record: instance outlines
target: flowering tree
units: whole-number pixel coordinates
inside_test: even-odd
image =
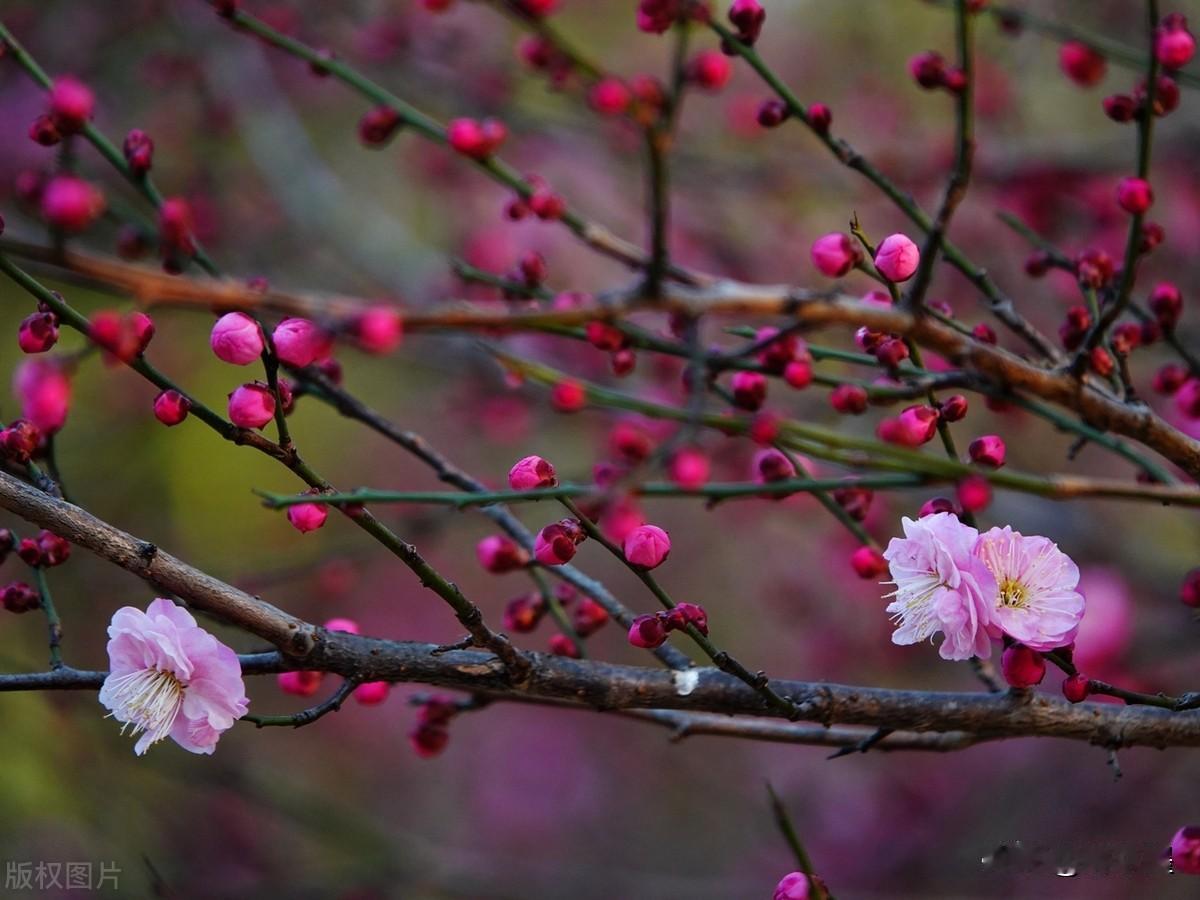
[[[123,100],[84,77],[42,68],[37,42],[0,23],[3,79],[39,89],[28,139],[51,150],[17,175],[0,250],[7,306],[21,311],[14,388],[21,410],[0,429],[0,505],[15,518],[0,540],[29,570],[2,589],[6,610],[45,616],[50,668],[0,675],[3,691],[92,690],[140,755],[164,740],[209,755],[236,723],[302,727],[338,710],[349,698],[374,707],[400,682],[453,691],[415,694],[411,746],[421,758],[444,754],[459,716],[486,717],[502,730],[506,703],[595,711],[669,729],[675,740],[699,734],[832,748],[835,754],[964,750],[991,741],[1054,736],[1106,749],[1200,747],[1200,696],[1184,678],[1123,672],[1088,642],[1102,643],[1075,555],[1088,525],[1029,512],[1036,499],[1106,510],[1109,499],[1177,518],[1200,504],[1200,364],[1184,327],[1182,294],[1168,267],[1174,231],[1149,216],[1174,202],[1185,174],[1151,170],[1153,141],[1200,78],[1186,70],[1196,45],[1183,17],[1150,0],[1121,42],[983,0],[935,3],[931,14],[950,52],[921,51],[908,63],[912,81],[953,112],[953,138],[927,207],[840,134],[818,78],[793,89],[764,49],[775,13],[750,0],[723,9],[691,0],[642,0],[618,27],[663,37],[667,76],[627,75],[584,48],[553,0],[424,1],[410,14],[419,29],[436,31],[439,16],[507,16],[521,30],[520,63],[565,100],[604,121],[622,155],[641,154],[644,204],[624,180],[615,201],[644,226],[645,241],[617,236],[569,194],[572,180],[528,172],[519,119],[466,113],[500,106],[476,98],[467,109],[412,77],[371,79],[310,24],[280,8],[215,0],[201,29],[223,44],[253,43],[363,107],[356,140],[368,149],[425,141],[441,155],[415,160],[435,182],[482,191],[505,235],[550,234],[575,267],[517,242],[515,260],[490,245],[451,260],[456,281],[434,280],[407,302],[355,296],[336,280],[280,288],[256,275],[230,239],[206,248],[213,199],[170,185],[152,127],[109,132]],[[342,519],[424,589],[410,603],[444,605],[461,637],[442,644],[378,636],[345,615],[303,618],[280,591],[249,592],[181,560],[114,514],[97,515],[57,454],[90,436],[72,428],[73,394],[104,369],[126,368],[153,387],[142,406],[181,444],[230,444],[288,470],[296,488],[221,497],[238,516],[281,515],[301,535]],[[766,674],[754,655],[784,652],[740,623],[739,598],[704,594],[698,517],[752,508],[725,536],[750,551],[768,520],[801,518],[828,538],[821,579],[850,593],[868,587],[858,659],[891,658],[878,629],[890,616],[903,653],[968,664],[935,670],[954,690],[923,690],[894,676],[841,685],[815,670]],[[682,109],[722,93],[737,72],[754,99],[738,127],[762,140],[792,129],[876,193],[870,201],[829,198],[818,211],[826,226],[785,248],[764,235],[765,252],[787,255],[783,283],[768,283],[773,262],[737,251],[687,198],[697,171]],[[1093,221],[1073,224],[1054,199],[1074,186],[998,176],[984,127],[998,76],[975,34],[990,24],[1055,40],[1063,75],[1081,89],[1097,85],[1114,65],[1127,91],[1080,101],[1126,127],[1121,172],[1085,205]],[[540,404],[607,434],[594,468],[529,429],[474,475],[428,438],[367,405],[355,388],[362,356],[431,355],[425,334],[459,336],[452,372],[471,384],[465,406],[484,433]],[[151,588],[133,605],[110,603],[106,671],[68,664],[50,570],[78,560],[77,547],[135,575]],[[323,406],[340,435],[366,429],[431,471],[443,488],[341,488],[315,468],[294,429]],[[493,532],[437,561],[396,517],[397,506],[477,511]],[[808,858],[782,801],[771,792],[775,817],[796,858],[766,880],[777,898],[829,897],[837,874]],[[155,332],[213,313],[209,342],[228,402],[206,402],[178,349]],[[1021,196],[951,239],[976,172]],[[476,565],[491,577],[516,572],[528,588],[506,604],[458,585]],[[1197,828],[1162,833],[1173,871],[1200,874]],[[1163,572],[1186,607],[1200,607],[1200,569]],[[111,293],[123,301],[86,313],[72,291]],[[69,651],[100,648],[100,634],[72,628]],[[673,503],[688,509],[686,521],[648,515]],[[1020,240],[1025,274],[1002,270]],[[1071,437],[1066,459],[1047,443],[1053,431]],[[621,588],[593,574],[610,556]],[[308,699],[300,712],[261,711],[287,707],[280,693]],[[248,682],[274,683],[249,703]],[[447,412],[428,403],[430,428]],[[757,204],[772,192],[747,184]]]

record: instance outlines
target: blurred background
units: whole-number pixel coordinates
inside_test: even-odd
[[[766,898],[793,861],[771,821],[764,783],[778,788],[817,867],[837,897],[1192,897],[1195,882],[1167,875],[1156,859],[1179,825],[1200,822],[1192,751],[1122,750],[1117,781],[1103,749],[1049,740],[1004,741],[949,755],[871,753],[827,762],[827,750],[696,737],[673,745],[661,729],[608,716],[500,705],[455,719],[443,754],[420,760],[406,740],[417,716],[402,685],[379,707],[354,704],[302,731],[237,726],[206,759],[164,743],[139,760],[90,693],[0,696],[0,861],[115,861],[123,894],[191,897],[488,898]],[[123,4],[3,0],[0,16],[51,74],[74,73],[97,91],[96,126],[118,141],[134,126],[154,137],[156,183],[193,204],[199,235],[224,271],[286,288],[428,305],[456,297],[494,297],[453,277],[454,257],[502,275],[529,249],[545,255],[553,289],[591,291],[629,284],[630,272],[587,251],[561,227],[503,217],[509,194],[442,149],[403,132],[383,151],[362,148],[355,125],[369,105],[339,84],[225,26],[199,0],[132,0]],[[55,443],[69,495],[97,515],[312,622],[347,615],[378,637],[448,642],[461,636],[454,618],[398,562],[339,517],[306,536],[260,505],[249,490],[297,490],[296,480],[261,455],[224,443],[193,419],[168,431],[150,415],[153,388],[90,355],[76,369],[70,421]],[[717,642],[774,676],[912,688],[976,690],[968,667],[944,663],[930,646],[893,647],[881,587],[855,579],[847,561],[854,544],[809,497],[719,505],[647,500],[643,515],[670,531],[675,549],[660,578],[676,598],[704,604]],[[545,179],[583,214],[640,243],[646,239],[639,136],[629,125],[590,112],[575,81],[556,87],[520,60],[522,31],[485,2],[458,2],[437,16],[413,0],[338,3],[245,1],[244,8],[348,61],[436,118],[495,115],[511,128],[504,158]],[[952,235],[1051,334],[1078,295],[1071,277],[1025,275],[1026,243],[996,220],[997,209],[1013,211],[1072,253],[1097,247],[1120,259],[1127,221],[1113,200],[1116,181],[1133,170],[1135,131],[1105,118],[1101,97],[1131,90],[1139,74],[1110,63],[1103,83],[1084,91],[1058,71],[1058,45],[1037,33],[1004,34],[990,17],[979,22],[979,150],[974,181]],[[762,130],[754,115],[767,91],[738,64],[723,92],[687,96],[673,158],[673,252],[680,263],[752,281],[826,285],[809,260],[809,243],[858,215],[869,235],[912,229],[907,221],[799,126]],[[831,105],[835,130],[931,209],[953,158],[953,113],[948,95],[921,91],[907,74],[907,58],[929,47],[953,57],[951,13],[919,0],[769,1],[760,51],[804,101]],[[1081,669],[1135,689],[1179,692],[1200,687],[1197,624],[1176,598],[1179,581],[1198,562],[1195,512],[1103,501],[1067,504],[1002,493],[981,520],[1051,537],[1083,567],[1089,607],[1077,647]],[[538,452],[574,481],[611,456],[612,411],[554,414],[539,389],[511,390],[472,336],[415,335],[387,359],[339,350],[348,388],[404,427],[415,428],[467,470],[498,486],[515,459]],[[1186,88],[1179,110],[1159,122],[1152,178],[1167,242],[1144,265],[1137,294],[1168,278],[1194,297],[1200,217],[1196,97]],[[304,456],[339,487],[438,488],[433,475],[405,452],[304,398],[290,422]],[[475,561],[474,544],[493,530],[479,513],[388,506],[377,511],[498,623],[505,602],[531,588],[524,575],[488,576]],[[79,551],[49,578],[65,622],[65,656],[74,666],[104,667],[104,628],[114,609],[152,597],[135,578]],[[26,137],[45,100],[13,62],[0,57],[0,205],[11,236],[45,243],[45,229],[13,186],[54,166],[57,154]],[[669,73],[670,39],[636,31],[633,0],[564,0],[553,21],[568,40],[620,76]],[[1132,466],[1092,446],[1068,463],[1072,438],[1018,411],[992,412],[974,399],[959,442],[990,431],[1006,437],[1012,467],[1133,477]],[[218,409],[242,376],[211,357],[206,313],[160,310],[150,359]],[[1142,32],[1141,3],[1025,2],[1026,9],[1132,44]],[[524,335],[506,346],[589,378],[612,382],[605,354],[578,343]],[[44,621],[36,614],[0,620],[0,668],[18,672],[44,667]],[[771,394],[773,410],[870,434],[880,414],[839,421],[817,387]],[[575,559],[639,613],[653,610],[652,598],[593,541]],[[644,355],[620,389],[679,403],[680,366]],[[954,270],[939,269],[931,294],[971,325],[987,319],[980,299]],[[79,147],[78,171],[104,189],[112,211],[146,210],[87,145]],[[884,542],[929,492],[877,495],[866,524]],[[748,479],[752,443],[707,435],[715,479]],[[1134,355],[1134,381],[1153,404],[1175,413],[1148,385],[1168,352],[1156,344]],[[634,663],[643,659],[611,624],[588,641],[592,656]],[[0,282],[0,332],[11,336],[32,307],[25,293]],[[249,678],[253,712],[301,709],[268,678]],[[50,280],[82,311],[129,307],[127,301]],[[106,217],[78,241],[91,252],[115,253],[117,224]],[[6,381],[22,355],[11,338],[0,341],[0,373]],[[1007,870],[981,861],[1016,840],[1025,848]],[[518,513],[535,530],[560,513],[526,505]],[[543,650],[552,631],[548,620],[521,645]],[[709,323],[705,341],[730,343],[724,323]],[[1185,0],[1162,9],[1200,16],[1200,2]],[[65,332],[56,355],[81,349],[79,335]],[[242,635],[220,632],[239,651],[257,648]],[[715,48],[713,36],[697,28],[693,48]],[[1195,316],[1185,312],[1180,336],[1195,339]],[[0,419],[18,414],[5,387]],[[13,558],[0,579],[25,577]],[[818,339],[850,347],[846,333]]]

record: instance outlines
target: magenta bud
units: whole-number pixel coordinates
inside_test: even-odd
[[[1005,464],[1006,448],[1005,442],[997,435],[985,435],[977,438],[969,444],[969,454],[972,462],[992,468],[1000,468]]]
[[[667,632],[661,620],[655,615],[641,615],[634,619],[629,630],[628,637],[629,643],[636,647],[651,649],[659,647],[666,641]]]
[[[531,455],[520,460],[512,466],[508,474],[509,484],[514,491],[527,491],[542,488],[550,488],[557,485],[558,481],[554,467],[551,463],[539,456]]]
[[[671,542],[667,532],[658,526],[646,524],[634,529],[624,540],[623,549],[626,560],[634,567],[645,570],[654,569],[666,560],[671,550]]]
[[[285,364],[300,368],[309,365],[319,359],[329,355],[332,349],[332,336],[309,320],[301,318],[286,318],[272,332],[272,339],[278,359]]]
[[[323,673],[315,671],[290,671],[281,673],[277,677],[277,685],[283,693],[303,697],[310,697],[315,695],[319,689],[323,678]]]
[[[1083,701],[1090,695],[1090,680],[1083,674],[1077,673],[1063,680],[1062,687],[1062,692],[1065,698],[1072,703],[1078,703]]]
[[[814,266],[824,275],[835,278],[845,276],[861,258],[861,254],[857,249],[849,236],[842,233],[831,233],[817,239],[811,247],[811,255]]]
[[[1004,650],[1001,661],[1001,667],[1004,678],[1009,685],[1016,688],[1029,688],[1038,684],[1043,680],[1046,670],[1045,660],[1040,653],[1021,644],[1015,644]]]
[[[256,321],[244,313],[238,312],[231,312],[221,316],[214,325],[210,335],[210,345],[215,355],[223,361],[237,365],[248,365],[260,358],[264,348],[264,340],[261,329]]]
[[[286,516],[289,522],[294,528],[302,533],[306,533],[317,530],[323,526],[328,516],[328,510],[324,504],[312,503],[303,503],[291,506],[287,508]]]
[[[920,252],[916,244],[905,235],[897,233],[887,236],[877,248],[875,256],[875,267],[883,277],[893,282],[904,282],[916,272],[920,258]]]
[[[270,422],[275,412],[275,398],[265,384],[255,382],[242,385],[229,395],[228,414],[231,421],[240,428],[260,429]]]
[[[186,419],[191,407],[191,402],[187,397],[175,390],[168,390],[160,393],[155,399],[153,407],[155,417],[163,424],[169,427],[177,425]]]

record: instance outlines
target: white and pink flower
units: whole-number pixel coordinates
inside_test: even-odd
[[[1076,590],[1079,580],[1079,571],[1075,563],[1050,540],[1040,536],[1024,536],[1006,526],[993,529],[979,536],[975,551],[995,580],[997,590],[989,611],[989,629],[995,638],[1006,634],[1034,650],[1048,651],[1072,642],[1085,608],[1085,598]]]
[[[114,718],[139,737],[134,750],[140,756],[153,744],[169,737],[191,753],[212,754],[221,735],[246,713],[248,704],[239,661],[234,651],[198,625],[190,613],[168,599],[156,598],[144,612],[133,607],[124,607],[116,611],[108,629],[110,670],[98,697]]]
[[[978,533],[949,513],[939,513],[916,520],[902,519],[905,538],[893,538],[884,552],[896,589],[890,596],[896,598],[886,608],[898,626],[892,637],[894,644],[909,645],[928,639],[941,631],[945,636],[938,652],[943,658],[957,660],[989,656],[991,651],[987,625],[988,598],[994,595],[996,588],[989,571],[973,553]]]

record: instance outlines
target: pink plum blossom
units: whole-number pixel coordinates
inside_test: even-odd
[[[646,524],[636,528],[627,535],[623,543],[623,552],[629,563],[636,568],[648,570],[655,568],[666,560],[671,550],[671,542],[667,532],[658,526]]]
[[[904,282],[915,273],[919,263],[920,251],[916,244],[905,235],[897,233],[886,237],[878,246],[874,260],[876,268],[883,277],[893,282]]]
[[[198,625],[190,613],[166,598],[153,599],[145,612],[129,606],[116,611],[108,629],[110,670],[98,697],[114,718],[139,737],[134,750],[139,755],[168,736],[186,750],[200,754],[212,754],[221,735],[246,713],[248,706],[240,665],[236,653]]]
[[[893,643],[907,645],[930,638],[939,631],[946,635],[938,651],[943,658],[961,660],[974,656],[987,657],[992,652],[986,627],[989,598],[996,595],[996,586],[990,572],[972,552],[978,536],[977,530],[962,523],[952,513],[939,513],[916,520],[902,519],[905,538],[892,538],[885,553],[896,590],[890,595],[896,599],[886,608],[898,626],[892,637]]]
[[[328,356],[332,348],[332,336],[306,318],[286,318],[273,330],[272,339],[279,360],[286,364],[298,367],[304,367],[319,359]]]
[[[1063,646],[1073,641],[1085,607],[1084,597],[1076,590],[1079,580],[1079,571],[1075,563],[1050,540],[1040,536],[1024,536],[1007,526],[993,529],[979,536],[975,554],[991,574],[996,585],[987,614],[989,630],[995,638],[1005,633],[1034,650],[1045,651]]]

